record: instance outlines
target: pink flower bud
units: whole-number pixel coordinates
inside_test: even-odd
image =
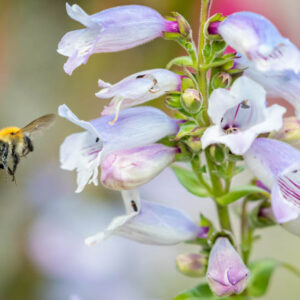
[[[234,294],[240,294],[246,288],[248,280],[249,275],[249,271],[239,255],[230,242],[227,237],[219,237],[216,241],[212,249],[209,257],[208,266],[206,277],[207,277],[208,283],[213,293],[220,297],[227,296]]]
[[[103,161],[101,167],[101,181],[108,188],[116,190],[121,190],[134,189],[141,185],[145,184],[156,176],[165,168],[175,160],[176,148],[172,148],[159,144],[154,144],[143,147],[126,150],[121,150],[107,156]]]

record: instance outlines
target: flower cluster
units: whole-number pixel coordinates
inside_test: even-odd
[[[179,255],[177,259],[178,270],[187,276],[206,277],[207,282],[181,294],[178,299],[187,299],[190,294],[196,299],[210,299],[213,294],[222,297],[229,297],[234,294],[257,295],[259,287],[255,285],[265,274],[251,272],[257,268],[265,268],[265,260],[248,262],[254,241],[254,230],[278,223],[291,232],[300,235],[298,227],[300,216],[300,152],[292,146],[299,142],[300,132],[299,120],[295,117],[283,119],[286,109],[278,104],[268,105],[267,96],[281,96],[294,105],[297,116],[300,109],[300,52],[292,42],[282,36],[272,23],[262,16],[248,12],[238,12],[227,17],[217,14],[209,18],[208,14],[211,1],[202,0],[198,48],[193,40],[189,23],[177,12],[166,18],[151,8],[138,5],[128,5],[111,8],[92,15],[86,14],[78,5],[66,6],[68,15],[86,28],[68,32],[58,44],[58,53],[69,57],[63,68],[70,75],[78,66],[87,63],[89,56],[95,53],[119,51],[135,47],[159,37],[175,41],[186,51],[187,55],[175,58],[167,64],[167,68],[146,70],[133,74],[114,84],[99,80],[98,84],[101,89],[95,97],[112,100],[101,112],[102,117],[89,121],[80,120],[65,104],[60,106],[58,112],[60,116],[81,127],[84,131],[67,136],[60,149],[61,169],[77,171],[77,192],[81,192],[88,183],[98,184],[98,169],[101,168],[101,184],[110,189],[120,191],[124,203],[126,214],[113,219],[105,230],[86,239],[86,245],[94,245],[113,235],[118,235],[143,243],[158,245],[171,245],[183,242],[189,242],[200,248],[200,252]],[[140,199],[138,188],[151,180],[174,162],[182,162],[172,167],[180,183],[190,192],[200,197],[211,197],[216,204],[219,218],[219,228],[202,214],[198,223],[194,222],[180,210]],[[228,211],[230,204],[242,200],[240,219],[241,223],[240,255]],[[256,177],[250,183],[231,187],[232,178],[244,170],[243,161]],[[165,105],[175,113],[173,119],[163,111],[149,106],[136,106],[165,95]],[[227,46],[231,46],[237,52],[226,53]],[[205,296],[193,296],[201,290],[206,291]],[[183,162],[190,167],[182,167]]]

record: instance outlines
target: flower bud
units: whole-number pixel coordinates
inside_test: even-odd
[[[187,276],[194,277],[203,277],[205,274],[207,262],[207,258],[204,255],[200,254],[193,253],[189,253],[187,254],[181,254],[177,256],[176,261],[177,269],[183,274]]]
[[[190,136],[187,141],[187,143],[190,149],[195,153],[199,153],[202,149],[201,137],[197,136]]]
[[[234,294],[240,294],[246,288],[248,280],[249,275],[249,271],[239,255],[230,242],[227,237],[218,237],[212,249],[209,257],[207,273],[206,275],[208,283],[213,293],[220,297],[227,296]]]
[[[197,90],[193,89],[188,89],[182,94],[181,99],[181,104],[184,109],[188,112],[192,114],[193,114],[197,113],[200,109],[202,100],[201,94]]]
[[[177,109],[181,108],[180,99],[180,93],[171,93],[167,95],[165,99],[165,103],[169,108],[173,109]]]
[[[167,147],[160,144],[154,144],[148,146],[126,150],[122,150],[108,155],[103,161],[101,167],[101,182],[108,188],[116,190],[124,190],[133,189],[148,182],[161,172],[165,168],[170,164],[175,161],[175,156],[177,152],[176,148]]]
[[[284,142],[288,143],[292,145],[296,145],[300,143],[300,120],[299,120],[295,117],[288,117],[283,119],[283,125],[281,129],[273,134],[271,137],[275,139],[278,139]]]
[[[217,73],[212,79],[212,82],[211,82],[213,89],[222,88],[226,89],[230,87],[232,80],[231,76],[227,73],[223,72],[219,72],[221,73]]]

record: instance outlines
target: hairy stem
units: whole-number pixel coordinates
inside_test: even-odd
[[[213,189],[213,192],[215,197],[219,196],[223,194],[223,189],[222,184],[219,177],[214,173],[215,167],[214,168],[214,163],[211,159],[209,153],[209,149],[206,149],[205,152],[208,170],[210,177]],[[232,231],[232,230],[228,208],[229,207],[220,205],[215,201],[217,209],[220,225],[223,230]]]
[[[209,124],[209,120],[207,115],[208,99],[208,94],[207,73],[207,69],[200,67],[205,64],[205,59],[203,51],[206,44],[206,38],[204,34],[205,25],[208,17],[209,16],[209,12],[212,0],[202,0],[201,2],[200,21],[199,34],[198,57],[198,79],[200,91],[202,95],[203,100],[204,112],[205,112],[204,119],[207,125]]]

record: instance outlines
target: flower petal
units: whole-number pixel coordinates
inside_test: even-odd
[[[298,209],[283,198],[282,189],[276,184],[275,184],[272,190],[271,198],[272,202],[272,208],[274,215],[276,219],[279,224],[285,223],[296,219],[299,215],[300,214],[300,210]]]
[[[146,201],[141,201],[141,209],[137,212],[132,212],[127,215],[120,216],[114,219],[105,231],[87,239],[86,240],[86,244],[93,245],[112,235],[118,235],[141,243],[159,245],[171,245],[190,240],[194,240],[198,237],[205,237],[208,231],[208,227],[198,227],[183,213],[181,211],[158,204]]]
[[[164,113],[156,108],[148,107],[140,107],[128,109],[121,112],[118,122],[113,125],[108,124],[112,120],[112,116],[106,116],[89,122],[78,119],[65,104],[59,107],[59,115],[87,130],[85,133],[79,133],[66,138],[65,142],[61,146],[60,154],[61,164],[63,168],[70,170],[77,169],[78,175],[77,179],[80,186],[77,190],[77,192],[81,191],[87,182],[92,182],[97,186],[98,167],[100,163],[108,154],[123,149],[137,148],[152,144],[169,135],[175,135],[178,131],[178,126],[175,120],[171,119]],[[92,176],[91,180],[88,179]]]
[[[109,155],[102,161],[101,168],[101,181],[107,188],[118,190],[126,190],[136,188],[150,181],[169,165],[175,161],[175,157],[177,150],[176,148],[167,147],[160,144],[152,144],[152,145],[126,150],[120,150]]]

